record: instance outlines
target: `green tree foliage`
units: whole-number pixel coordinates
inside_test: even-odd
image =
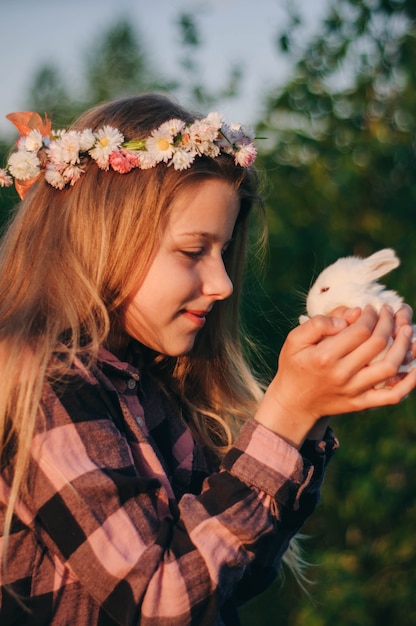
[[[163,89],[168,87],[167,83],[160,78],[152,67],[138,35],[129,22],[121,21],[99,37],[96,44],[92,46],[86,58],[86,66],[87,102],[93,104],[116,97],[153,89]]]
[[[176,85],[180,90],[184,90],[188,93],[191,100],[197,106],[206,108],[214,105],[220,100],[234,97],[238,94],[243,76],[243,72],[241,66],[237,64],[232,65],[231,67],[224,86],[214,91],[207,88],[203,81],[203,74],[197,58],[202,46],[201,37],[196,16],[192,13],[184,12],[179,15],[177,22],[180,38],[180,47],[181,53],[179,61],[182,69],[182,81]]]
[[[45,65],[36,72],[34,82],[29,91],[29,101],[31,105],[30,109],[41,113],[53,111],[55,124],[59,126],[72,117],[74,113],[74,102],[70,95],[67,87],[58,69],[52,65]]]
[[[71,122],[73,118],[87,108],[105,100],[152,89],[160,90],[169,89],[171,84],[157,73],[152,66],[138,32],[128,21],[122,20],[99,35],[86,51],[82,75],[77,87],[68,84],[59,68],[52,64],[42,66],[36,74],[29,92],[28,103],[35,110],[53,113],[53,123],[64,126]]]
[[[385,280],[415,306],[416,249],[413,243],[416,216],[415,99],[416,7],[413,0],[339,0],[332,3],[318,37],[301,50],[301,24],[295,15],[290,26],[278,39],[280,47],[297,60],[290,82],[270,95],[258,134],[265,137],[260,164],[266,175],[271,249],[265,289],[271,300],[262,300],[273,322],[257,331],[267,337],[267,345],[278,345],[303,310],[302,298],[315,274],[338,257],[353,254],[364,256],[383,247],[395,247],[403,265]],[[289,624],[293,626],[325,626],[336,622],[340,626],[415,625],[416,546],[413,535],[416,507],[416,397],[411,397],[400,405],[333,421],[342,445],[327,475],[321,506],[305,528],[312,538],[305,544],[311,560],[321,564],[309,572],[316,584],[311,589],[311,599],[285,586],[282,593],[275,584],[268,594],[267,609],[264,597],[242,611],[244,625]],[[259,318],[246,311],[252,326]]]

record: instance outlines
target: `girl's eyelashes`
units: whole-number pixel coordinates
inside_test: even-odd
[[[198,259],[202,257],[207,251],[207,248],[203,247],[199,247],[201,248],[193,249],[188,249],[190,250],[184,249],[180,250],[181,254],[188,258],[193,259]],[[227,242],[221,250],[221,255],[224,256],[229,248],[229,247],[232,242],[232,240],[228,242]]]
[[[181,253],[185,256],[191,259],[197,259],[201,257],[203,255],[204,251],[203,249],[200,249],[196,250],[182,250]]]

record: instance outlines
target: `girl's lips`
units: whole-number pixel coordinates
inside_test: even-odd
[[[184,310],[183,315],[201,329],[205,324],[206,320],[207,311]]]

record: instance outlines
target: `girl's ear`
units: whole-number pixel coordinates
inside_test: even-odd
[[[396,255],[395,251],[391,249],[383,249],[362,260],[363,276],[368,280],[373,281],[395,269],[400,265],[400,261]]]

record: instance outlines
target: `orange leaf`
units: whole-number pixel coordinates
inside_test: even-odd
[[[49,136],[51,132],[51,122],[45,113],[45,120],[43,121],[40,115],[35,112],[14,112],[6,115],[6,118],[14,124],[22,136],[26,136],[33,130],[39,130],[42,136]]]
[[[22,181],[16,180],[14,182],[16,190],[22,201],[31,186],[36,180],[38,176],[34,177],[34,178]]]

